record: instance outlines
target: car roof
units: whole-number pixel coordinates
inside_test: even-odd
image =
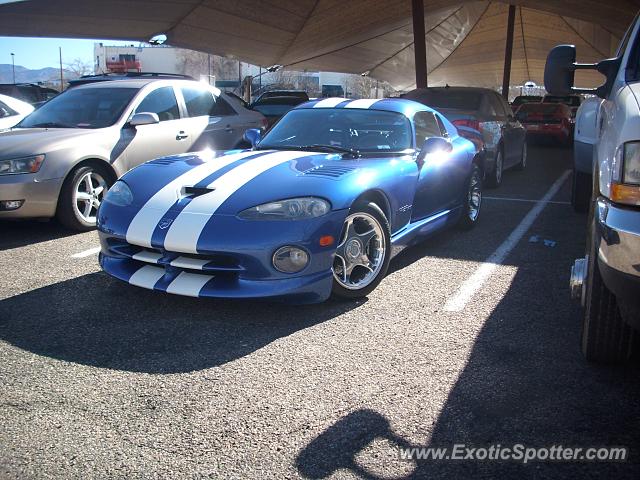
[[[405,93],[405,95],[416,92],[416,93],[420,92],[437,91],[441,92],[444,91],[465,91],[479,93],[497,93],[494,89],[479,87],[455,86],[444,86],[442,87],[434,87],[418,88]]]
[[[136,78],[123,78],[106,81],[101,81],[83,84],[73,87],[73,90],[80,89],[107,88],[135,88],[140,89],[152,83],[160,83],[168,85],[194,85],[203,86],[213,90],[217,95],[220,91],[216,88],[195,80],[181,79],[155,78],[148,78],[144,79]]]
[[[408,117],[412,117],[417,111],[426,111],[436,113],[435,110],[418,102],[411,100],[399,98],[369,99],[360,99],[356,100],[343,98],[339,97],[335,98],[323,98],[303,103],[293,108],[297,109],[325,108],[344,109],[354,109],[379,110],[400,113]]]

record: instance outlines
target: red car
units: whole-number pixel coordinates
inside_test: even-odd
[[[569,145],[572,140],[572,130],[573,124],[571,120],[571,110],[566,104],[552,103],[531,103],[524,104],[516,111],[516,117],[519,122],[525,126],[528,139],[551,140],[564,145]]]

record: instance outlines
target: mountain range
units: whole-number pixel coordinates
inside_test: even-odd
[[[59,81],[60,75],[60,70],[57,68],[49,67],[38,69],[29,69],[22,66],[16,65],[15,68],[16,83],[32,83],[52,81]],[[13,83],[12,64],[0,64],[0,83]],[[78,76],[67,70],[63,69],[65,80]]]

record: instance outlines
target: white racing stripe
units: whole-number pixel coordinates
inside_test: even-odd
[[[157,263],[160,258],[162,258],[162,254],[154,252],[142,251],[133,255],[132,258],[135,260],[144,262],[149,263]]]
[[[512,232],[509,236],[459,288],[453,296],[449,298],[443,309],[448,312],[455,312],[462,311],[473,296],[483,285],[492,273],[505,259],[532,225],[548,203],[556,194],[562,186],[570,174],[570,171],[565,171],[554,183],[546,193],[541,200],[539,200]]]
[[[164,248],[170,251],[190,253],[198,253],[196,248],[198,239],[206,224],[216,211],[233,193],[262,173],[282,163],[306,156],[314,155],[307,152],[299,152],[281,151],[262,156],[242,164],[221,176],[207,186],[214,191],[195,198],[186,206],[173,222],[168,231],[164,243]]]
[[[367,108],[369,108],[375,103],[381,99],[359,99],[350,102],[343,108],[369,109]]]
[[[126,239],[128,243],[142,246],[151,247],[151,237],[156,226],[169,209],[177,200],[181,187],[194,185],[203,179],[220,169],[242,158],[255,154],[255,152],[250,151],[213,158],[181,175],[170,182],[153,195],[137,213],[131,222],[127,230]]]
[[[207,282],[214,277],[210,275],[188,273],[186,272],[181,272],[169,285],[166,291],[169,293],[194,297],[198,297],[201,289]]]
[[[173,266],[182,268],[203,270],[201,269],[211,260],[205,259],[199,259],[188,257],[181,256],[169,262],[171,266]]]
[[[133,285],[145,288],[152,289],[157,282],[165,273],[165,269],[148,265],[145,265],[134,273],[129,279],[129,283]]]
[[[316,103],[313,107],[314,108],[331,108],[347,100],[344,98],[327,98]]]

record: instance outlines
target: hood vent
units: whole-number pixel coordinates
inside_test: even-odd
[[[303,172],[301,175],[308,176],[325,177],[334,178],[338,178],[350,172],[354,171],[357,167],[344,166],[334,165],[322,165],[310,169]]]
[[[176,162],[183,161],[184,161],[184,157],[162,157],[157,159],[149,161],[144,164],[149,165],[170,165]]]

